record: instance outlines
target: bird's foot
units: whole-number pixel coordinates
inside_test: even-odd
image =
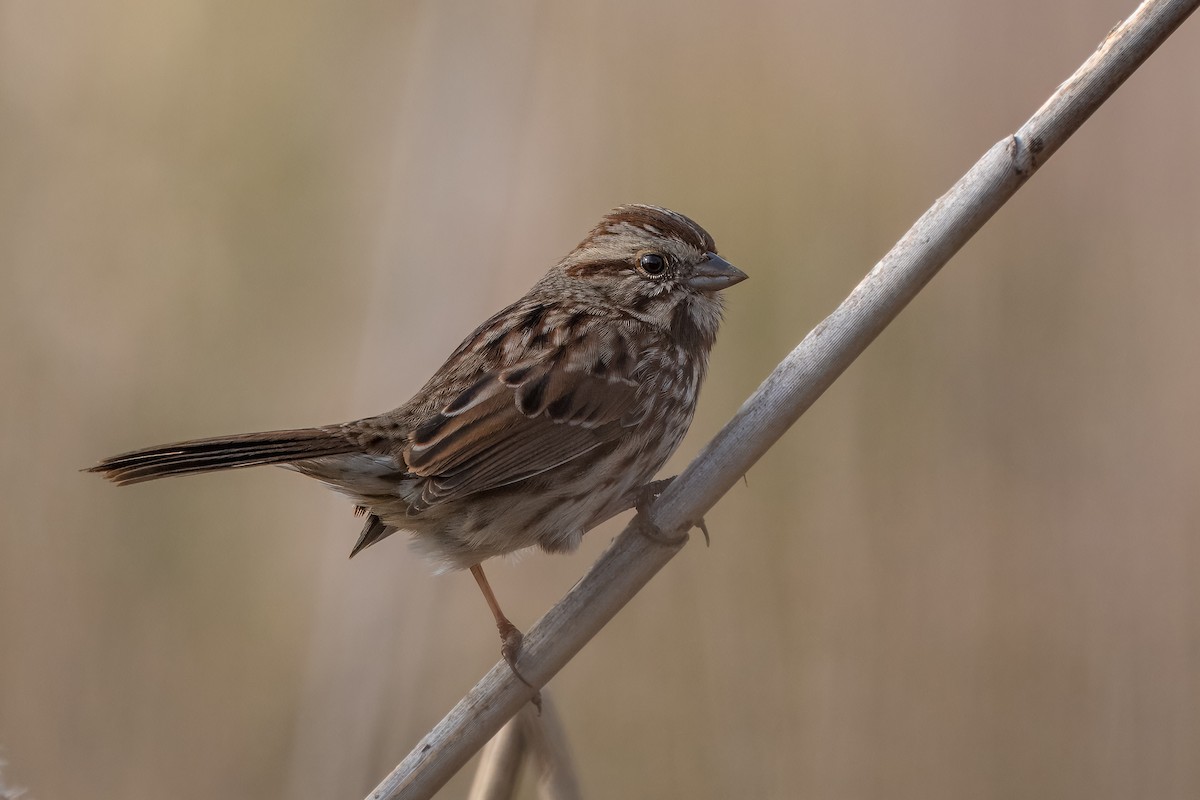
[[[530,688],[536,688],[522,675],[517,666],[517,660],[520,654],[524,636],[520,630],[505,619],[506,624],[497,625],[502,643],[501,650],[501,655],[516,678]],[[540,715],[542,707],[540,691],[536,691],[531,700]]]
[[[635,519],[635,528],[640,533],[658,544],[674,547],[684,544],[690,537],[686,528],[673,536],[667,535],[655,524],[649,520],[646,513],[651,505],[667,488],[677,476],[651,482],[637,489],[633,505],[639,515]],[[700,529],[704,537],[706,546],[710,546],[710,536],[704,518],[702,517],[690,526]]]

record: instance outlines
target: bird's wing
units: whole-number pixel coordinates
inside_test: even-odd
[[[518,482],[561,466],[617,438],[623,428],[636,423],[644,415],[644,388],[634,378],[635,360],[625,350],[619,358],[572,355],[565,347],[550,349],[512,367],[480,375],[475,382],[415,428],[402,455],[411,472],[424,478],[421,500],[415,509]]]

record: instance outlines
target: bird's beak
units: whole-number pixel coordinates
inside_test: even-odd
[[[712,292],[719,291],[745,280],[748,276],[740,270],[716,254],[711,252],[693,268],[691,276],[686,281],[688,286],[699,291]]]

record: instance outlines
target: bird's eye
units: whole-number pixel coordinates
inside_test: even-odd
[[[640,267],[645,274],[652,276],[657,276],[663,274],[666,269],[666,263],[664,259],[661,255],[654,253],[648,253],[641,256],[639,261]]]

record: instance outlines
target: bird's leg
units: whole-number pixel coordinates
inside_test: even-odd
[[[638,514],[636,528],[638,532],[655,542],[667,546],[680,546],[688,540],[688,534],[686,530],[673,537],[666,534],[646,517],[646,512],[655,499],[664,492],[677,476],[650,482],[634,490],[631,504]],[[706,546],[710,546],[710,537],[704,518],[702,517],[691,525],[701,530],[705,540]]]
[[[502,642],[502,655],[518,678],[529,685],[516,669],[516,659],[519,653],[523,638],[522,634],[503,613],[480,564],[475,564],[470,569],[494,617]]]
[[[503,613],[480,564],[470,566],[470,571],[477,583],[495,619],[502,644],[501,654],[515,676],[523,683],[531,688],[536,688],[519,673],[516,663],[523,640],[523,634]],[[540,710],[540,692],[533,697],[534,704]]]

